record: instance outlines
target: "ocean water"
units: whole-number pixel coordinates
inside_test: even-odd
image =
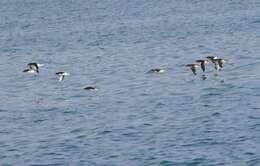
[[[179,165],[184,166],[241,165],[260,166],[260,72],[260,2],[256,0],[216,0],[109,0],[0,0],[0,6],[0,158],[0,165],[7,166],[17,165],[44,166],[74,165],[101,166],[148,166],[152,165],[171,166]],[[207,66],[206,80],[201,79],[202,73],[199,69],[196,78],[185,65],[212,54],[228,60],[221,72],[215,73],[212,64]],[[31,75],[22,72],[30,61],[44,64],[38,75]],[[64,71],[71,73],[63,82],[59,82],[55,72]],[[167,72],[160,74],[150,74],[146,72],[153,68],[163,68]],[[84,86],[97,86],[98,91],[85,91]]]

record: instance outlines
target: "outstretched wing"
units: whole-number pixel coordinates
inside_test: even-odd
[[[56,75],[62,75],[64,73],[62,72],[57,72]]]

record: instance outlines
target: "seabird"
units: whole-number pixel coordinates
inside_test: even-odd
[[[214,60],[217,61],[217,62],[221,69],[222,67],[223,69],[223,65],[226,61],[223,59],[219,58]]]
[[[55,74],[59,76],[59,81],[63,81],[65,76],[68,76],[69,74],[70,73],[62,72],[58,72]]]
[[[213,62],[216,70],[218,71],[223,68],[223,65],[226,61],[225,60],[220,58],[215,58],[217,59],[213,59]]]
[[[87,90],[97,90],[97,88],[92,86],[88,86],[83,89]]]
[[[32,62],[34,63],[29,63],[27,64],[30,69],[33,70],[35,70],[38,74],[39,72],[39,67],[38,63]]]
[[[196,60],[196,62],[200,63],[202,71],[205,72],[205,65],[209,63],[209,61],[207,60]]]
[[[215,63],[214,60],[219,58],[215,56],[207,56],[206,58],[210,60],[211,60],[212,63]]]
[[[32,73],[39,73],[39,67],[44,65],[40,64],[34,62],[32,63],[28,63],[27,66],[30,67],[24,70],[23,71],[23,72]]]
[[[157,68],[153,69],[152,69],[148,72],[151,73],[161,73],[165,72],[165,70]]]
[[[200,67],[200,65],[198,64],[187,64],[186,67],[190,67],[190,68],[192,71],[195,76],[196,74],[196,68]]]
[[[214,68],[218,71],[221,70],[219,69],[223,67],[224,60],[219,58],[215,56],[207,56],[207,59],[212,60],[210,61],[214,64]]]

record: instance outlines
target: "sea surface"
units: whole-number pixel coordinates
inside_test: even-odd
[[[260,0],[102,0],[0,0],[0,153],[0,166],[154,166],[260,166],[260,160]],[[184,66],[209,55],[214,55],[228,60],[220,72],[215,72],[212,64],[206,65],[206,81],[202,79],[203,72],[198,68],[198,75],[194,76],[189,68]],[[38,75],[23,73],[29,62],[37,62],[43,64]],[[65,71],[71,74],[60,83],[55,72]],[[157,74],[147,73],[151,68],[163,68],[165,73]],[[89,91],[82,89],[87,86],[96,86],[98,91]]]

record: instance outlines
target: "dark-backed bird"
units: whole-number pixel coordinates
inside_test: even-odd
[[[219,71],[223,66],[223,63],[226,62],[222,59],[215,56],[207,56],[207,59],[211,60],[211,61],[214,65],[215,70]]]
[[[149,73],[161,73],[165,72],[165,70],[157,68],[155,68],[150,70],[149,69]]]
[[[200,63],[201,68],[204,73],[205,71],[205,65],[209,63],[209,61],[207,60],[196,60],[196,62]]]
[[[226,61],[223,59],[219,58],[214,60],[217,61],[217,62],[221,69],[222,67],[223,69],[223,65]]]
[[[196,73],[196,69],[200,67],[200,65],[198,64],[187,64],[186,67],[189,67],[192,71],[194,75],[198,74]]]
[[[83,89],[87,90],[97,90],[97,88],[93,86],[88,86]]]
[[[32,62],[34,63],[29,63],[27,64],[30,69],[35,70],[38,74],[39,72],[39,67],[38,63]]]
[[[40,64],[33,62],[34,63],[29,63],[27,64],[28,68],[24,70],[23,71],[23,72],[32,73],[39,73],[39,67],[44,65]]]
[[[209,59],[213,64],[215,62],[213,61],[219,57],[216,56],[208,56],[205,58]]]
[[[62,72],[58,72],[55,74],[59,76],[59,81],[63,81],[65,76],[68,76],[69,74],[70,73]]]
[[[223,68],[223,65],[226,61],[225,60],[220,58],[215,58],[217,59],[213,59],[214,68],[218,71]]]

